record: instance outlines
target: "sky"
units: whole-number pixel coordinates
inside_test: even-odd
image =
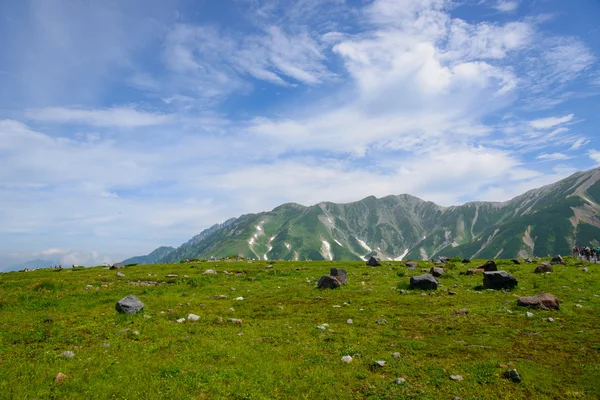
[[[269,210],[287,201],[310,205],[323,201],[352,202],[365,197],[407,193],[447,206],[478,200],[501,201],[600,164],[600,2],[596,0],[565,1],[557,0],[234,0],[157,1],[159,0],[0,1],[0,270],[30,259],[52,260],[64,264],[96,265],[148,253],[160,245],[178,246],[211,225],[235,216]]]

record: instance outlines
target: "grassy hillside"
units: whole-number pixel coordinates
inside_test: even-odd
[[[102,268],[51,270],[0,274],[0,398],[135,399],[258,399],[319,398],[342,399],[379,398],[450,399],[456,396],[466,399],[548,399],[563,398],[596,399],[600,389],[600,265],[590,264],[588,273],[581,270],[585,265],[570,259],[567,266],[556,266],[553,275],[533,274],[534,264],[515,265],[499,260],[500,267],[515,275],[520,283],[512,292],[481,290],[482,275],[464,276],[457,273],[478,264],[448,264],[448,273],[440,278],[443,285],[436,293],[408,290],[409,278],[433,264],[423,261],[418,270],[409,270],[400,262],[384,262],[383,267],[369,268],[359,261],[333,262],[268,262],[239,263],[228,262],[134,266],[124,269],[125,278],[118,278],[113,270]],[[525,317],[526,309],[516,306],[516,297],[551,292],[561,299],[561,311],[532,310],[533,317]],[[336,290],[316,290],[315,281],[333,266],[348,270],[348,285]],[[119,315],[114,308],[116,301],[132,293],[147,305],[138,315]],[[509,382],[500,376],[507,367],[519,370],[522,383]],[[191,313],[201,316],[198,322],[175,322]],[[53,382],[59,371],[69,376],[63,383]],[[206,268],[216,268],[218,275],[203,275]],[[136,286],[137,281],[149,281],[159,286]],[[455,315],[454,310],[466,307],[469,315]],[[340,361],[346,354],[355,358],[349,365]],[[60,356],[65,350],[76,353],[71,359]],[[387,361],[384,367],[372,367],[376,360]],[[464,381],[452,381],[449,375],[462,375]],[[241,325],[229,321],[232,317],[244,320]],[[402,384],[393,383],[398,376],[407,380]],[[228,295],[228,299],[213,299],[214,295]],[[166,279],[167,274],[178,274],[178,278]],[[327,322],[325,331],[316,327]],[[388,323],[376,323],[382,317]]]

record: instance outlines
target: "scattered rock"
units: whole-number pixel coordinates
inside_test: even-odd
[[[461,308],[463,309],[454,310],[454,313],[457,315],[467,315],[469,312],[470,311],[466,308]]]
[[[529,318],[533,317],[534,315],[534,314],[530,312],[526,312],[526,316]]]
[[[456,292],[452,291],[449,291],[448,294],[451,295],[456,295]]]
[[[120,273],[122,272],[118,272],[117,271],[116,276],[121,278],[126,276],[124,275],[126,274]]]
[[[516,370],[517,369],[510,369],[512,370],[508,370],[503,373],[503,377],[506,379],[512,380],[514,382],[521,382],[521,380],[520,376]]]
[[[399,352],[394,352],[392,355],[393,358],[396,359],[400,359],[401,355]]]
[[[347,324],[353,324],[353,320],[352,319],[348,319],[347,322]]]
[[[268,269],[272,269],[274,267],[272,265],[268,265],[264,268]]]
[[[545,320],[548,322],[554,322],[554,319],[550,317],[549,317]]]
[[[513,264],[519,265],[522,263],[517,259],[512,259],[511,262],[512,260]]]
[[[205,275],[213,275],[217,274],[217,271],[213,269],[208,269],[202,273]]]
[[[237,301],[243,301],[244,299],[244,298],[240,296],[241,297],[238,297],[232,300]]]
[[[394,381],[394,382],[399,385],[403,384],[405,383],[405,379],[400,377],[398,378]]]
[[[323,330],[326,330],[326,326],[324,325],[319,325],[318,324],[317,329]]]
[[[425,274],[423,275],[411,277],[410,282],[410,287],[413,289],[432,290],[436,290],[439,284],[439,280],[438,282],[433,275],[429,274]]]
[[[565,264],[565,262],[561,256],[562,255],[557,255],[553,257],[551,261],[551,264]]]
[[[443,267],[435,266],[430,269],[429,273],[435,277],[438,277],[444,274],[445,272],[444,268]]]
[[[200,318],[200,316],[194,314],[190,314],[187,316],[187,320],[192,321],[198,321]]]
[[[119,313],[130,314],[135,314],[146,306],[135,296],[131,295],[124,298],[117,302],[115,308]]]
[[[103,342],[102,347],[106,348],[110,347],[110,344],[108,343],[104,343]]]
[[[332,289],[339,288],[341,285],[340,281],[335,277],[330,275],[323,275],[319,280],[317,284],[317,287],[321,289]]]
[[[413,261],[407,261],[406,264],[407,268],[412,270],[418,268],[418,263]]]
[[[498,271],[496,263],[492,260],[488,260],[488,261],[481,265],[476,268],[478,269],[482,269],[482,270],[487,272],[490,271]]]
[[[588,272],[588,267],[585,267],[581,270],[584,272]]]
[[[388,321],[387,320],[383,318],[379,318],[376,322],[378,324],[388,324]]]
[[[220,300],[219,299],[223,300],[228,299],[228,296],[224,295],[215,295],[211,297],[214,299]]]
[[[331,268],[330,272],[330,276],[334,277],[338,280],[340,284],[345,285],[347,284],[347,271],[343,269],[333,268]]]
[[[66,375],[61,372],[59,372],[56,376],[54,380],[57,384],[58,383],[65,381],[67,378],[68,380],[68,376]]]
[[[240,325],[242,325],[243,321],[242,319],[232,318],[228,321],[230,321],[232,323]]]
[[[452,380],[458,381],[462,381],[465,379],[462,376],[458,375],[451,375],[450,378]]]
[[[462,263],[469,263],[472,261],[468,258],[463,258],[462,261]]]
[[[580,304],[579,304],[574,305],[578,308],[581,308],[584,307]]]
[[[534,261],[530,258],[528,258],[524,261],[527,263],[533,263]]]
[[[534,271],[534,273],[540,273],[553,272],[553,267],[550,263],[546,262],[542,262],[542,263],[538,265]]]
[[[181,323],[185,322],[185,318],[180,318],[176,320],[177,323]]]
[[[558,297],[548,293],[544,293],[536,296],[522,297],[517,300],[517,305],[522,306],[534,308],[540,308],[544,310],[560,310]]]
[[[369,259],[366,263],[367,266],[381,266],[381,262],[380,258],[372,256]]]
[[[122,263],[116,263],[109,268],[113,270],[116,269],[121,269],[125,268],[125,265]]]
[[[518,283],[517,279],[513,276],[504,271],[494,271],[488,272],[484,272],[483,283],[484,287],[491,289],[510,289],[516,286]]]
[[[50,323],[54,322],[53,318],[49,317],[43,320],[45,321],[42,322],[46,323]]]
[[[376,360],[372,365],[373,368],[381,368],[385,367],[386,362],[383,360]]]
[[[175,274],[169,274],[165,276],[167,277],[165,278],[173,279],[171,278],[176,278],[179,276]]]
[[[62,357],[71,358],[75,356],[75,353],[71,351],[65,351],[59,355]]]
[[[345,363],[350,363],[353,359],[350,355],[346,355],[341,358],[341,361]]]

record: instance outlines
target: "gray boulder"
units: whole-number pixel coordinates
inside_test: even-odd
[[[406,262],[406,264],[407,268],[412,269],[416,269],[418,267],[418,263],[413,261],[410,261]]]
[[[513,264],[519,265],[522,263],[517,259],[512,259],[511,262],[512,260]]]
[[[534,261],[530,258],[528,258],[524,261],[527,263],[533,263]]]
[[[484,287],[491,289],[510,289],[516,286],[518,283],[517,279],[513,276],[504,271],[484,271],[483,283]]]
[[[445,272],[444,268],[443,267],[435,266],[430,269],[429,273],[435,277],[438,277],[444,274]]]
[[[330,275],[323,275],[319,280],[317,284],[317,287],[321,289],[332,289],[339,288],[341,285],[340,281],[335,277]]]
[[[125,265],[122,263],[116,263],[109,268],[111,269],[121,269],[125,268]]]
[[[463,260],[462,258],[462,263],[469,263],[472,261],[468,258],[464,258]]]
[[[410,282],[410,286],[412,289],[433,290],[437,290],[439,283],[432,274],[425,274],[423,275],[411,277]]]
[[[553,272],[553,267],[550,263],[546,262],[542,262],[542,263],[538,265],[536,269],[535,268],[534,273],[540,273]]]
[[[366,263],[367,266],[381,266],[381,262],[380,258],[372,256],[369,259]]]
[[[498,271],[496,263],[492,260],[490,260],[477,267],[477,269],[481,269],[484,271]]]
[[[551,261],[551,264],[565,264],[565,262],[561,256],[562,255],[557,255],[553,257]]]
[[[330,273],[330,275],[336,278],[340,283],[340,284],[345,285],[347,284],[347,271],[343,269],[333,268],[331,268]]]
[[[119,313],[130,314],[135,314],[146,306],[134,295],[130,295],[122,299],[116,303],[116,309]]]
[[[517,306],[523,306],[533,308],[540,308],[544,310],[560,310],[558,297],[548,293],[544,293],[536,296],[522,297],[517,300]]]
[[[116,276],[121,278],[126,276],[124,275],[126,274],[120,273],[122,272],[118,272],[117,271]]]

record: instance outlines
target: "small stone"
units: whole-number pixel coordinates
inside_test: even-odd
[[[326,327],[323,325],[318,325],[317,328],[321,330],[326,330]]]
[[[116,275],[118,277],[125,277],[125,274],[121,273],[122,272],[117,272]]]
[[[69,377],[61,372],[59,372],[54,379],[56,383],[59,383],[64,381]]]
[[[145,314],[144,317],[146,319],[150,319],[153,318],[149,315]]]
[[[450,295],[456,295],[456,292],[450,291],[447,293]]]
[[[378,360],[376,361],[375,361],[373,365],[374,367],[378,367],[381,368],[385,366],[386,362],[383,360]]]
[[[332,308],[341,308],[341,306],[339,305],[333,305]]]
[[[198,321],[200,318],[200,316],[193,314],[189,314],[187,317],[188,320],[193,321]]]
[[[47,323],[52,323],[54,321],[53,318],[49,317],[47,318],[42,322]]]
[[[580,304],[576,304],[575,306],[579,308],[580,308],[584,307]]]
[[[208,269],[202,273],[205,275],[213,275],[218,273],[213,269]]]
[[[181,318],[176,320],[177,323],[181,323],[185,322],[185,318]]]
[[[399,359],[401,356],[402,355],[398,352],[394,352],[392,355],[393,358],[395,359]]]
[[[285,308],[281,305],[280,304],[277,308],[280,310],[283,310]]]
[[[65,351],[59,355],[62,357],[71,358],[75,356],[75,353],[71,351]]]
[[[549,317],[545,320],[548,322],[554,322],[554,319],[550,317]]]
[[[511,380],[514,382],[520,382],[521,380],[520,376],[515,368],[510,370],[506,371],[503,373],[503,377],[507,379]]]
[[[398,292],[401,294],[405,294],[407,292],[403,289],[402,289]]]
[[[405,383],[405,379],[400,377],[398,378],[394,381],[394,382],[399,385],[403,384]]]
[[[235,298],[234,301],[243,301],[244,299],[244,298],[240,296],[240,297]]]
[[[230,310],[229,311],[233,312],[236,310],[232,307],[228,309]]]
[[[383,318],[379,318],[376,322],[378,324],[387,324],[388,322],[387,320]]]
[[[353,320],[352,319],[348,319],[347,322],[347,324],[353,324]]]
[[[101,345],[105,348],[111,347],[110,346],[110,344],[108,343],[104,343]]]
[[[341,361],[345,363],[350,363],[353,359],[350,355],[346,355],[341,358]]]
[[[175,274],[169,274],[165,276],[167,277],[165,278],[176,278],[179,276]]]
[[[138,331],[133,331],[132,333],[137,336],[138,335],[140,335],[140,332]]]
[[[245,333],[241,332],[240,332],[236,335],[241,336]]]
[[[534,314],[530,312],[526,312],[526,316],[529,318],[533,317],[534,315]]]
[[[239,319],[233,318],[229,320],[232,323],[242,325],[243,322],[242,319]]]
[[[124,298],[117,302],[115,308],[120,313],[131,314],[135,314],[146,306],[135,296],[131,295]]]
[[[581,270],[584,272],[588,272],[588,267],[585,267]]]
[[[466,308],[461,308],[463,309],[454,310],[454,313],[457,315],[467,315],[469,312],[470,311]]]
[[[462,381],[465,379],[462,376],[458,375],[451,375],[450,378],[452,380],[458,381]]]
[[[273,266],[272,265],[268,265],[264,268],[269,269],[273,268]]]

